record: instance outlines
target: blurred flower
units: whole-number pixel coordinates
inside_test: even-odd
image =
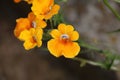
[[[19,37],[20,40],[25,42],[24,43],[23,45],[26,50],[28,50],[34,48],[36,46],[40,47],[42,44],[42,37],[43,31],[40,27],[39,29],[37,28],[38,29],[32,28],[30,30],[26,30],[22,31]]]
[[[57,57],[59,57],[63,55],[64,57],[68,58],[72,58],[76,56],[76,54],[77,56],[80,50],[80,47],[77,42],[73,42],[77,40],[78,40],[79,36],[78,32],[76,30],[75,32],[73,26],[69,25],[61,24],[58,26],[58,29],[55,29],[51,31],[50,35],[54,38],[49,41],[48,42],[47,47],[48,45],[48,50],[49,50],[51,54]]]
[[[14,0],[15,3],[18,3],[22,1],[23,0]]]
[[[15,3],[18,3],[22,1],[26,1],[28,4],[31,4],[33,0],[14,0]]]
[[[29,30],[31,28],[45,28],[47,24],[45,24],[47,23],[42,20],[38,19],[37,19],[35,15],[31,12],[28,14],[28,18],[20,18],[16,20],[17,23],[15,28],[14,31],[15,36],[18,37],[23,30]]]
[[[41,19],[46,19],[46,20],[51,18],[53,15],[57,14],[60,8],[60,6],[56,4],[54,4],[54,0],[33,0],[31,10],[32,8],[32,10],[37,17]]]

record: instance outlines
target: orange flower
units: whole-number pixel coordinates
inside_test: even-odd
[[[31,28],[42,28],[46,27],[46,22],[42,21],[44,20],[37,19],[35,15],[31,12],[28,14],[28,18],[20,18],[16,20],[17,23],[15,28],[14,31],[15,36],[18,37],[22,31],[27,29],[28,30]]]
[[[57,14],[60,8],[60,6],[56,4],[54,4],[54,0],[33,0],[31,10],[32,8],[32,10],[37,17],[41,19],[50,19],[53,15]]]
[[[15,3],[17,3],[21,2],[21,0],[14,0]]]
[[[15,3],[18,3],[22,1],[26,1],[28,4],[31,4],[33,0],[14,0]]]
[[[34,48],[36,46],[40,47],[42,44],[42,39],[43,31],[40,27],[39,29],[37,28],[38,29],[32,28],[30,30],[26,30],[22,31],[19,37],[18,38],[22,41],[24,41],[24,44],[23,45],[26,50],[28,50]]]
[[[26,18],[20,18],[16,20],[17,23],[15,28],[14,31],[15,36],[18,37],[22,31],[26,29],[30,29],[31,28],[30,21]]]
[[[20,18],[16,20],[17,24],[14,31],[15,36],[22,41],[24,41],[24,45],[23,45],[27,51],[28,50],[34,48],[36,46],[40,47],[42,44],[42,38],[43,32],[42,28],[46,27],[46,22],[44,22],[44,21],[37,18],[36,17],[32,12],[28,14],[28,18]]]
[[[80,47],[77,42],[73,42],[77,40],[78,40],[79,36],[78,32],[76,30],[75,32],[73,26],[69,25],[61,24],[58,26],[58,29],[55,29],[51,31],[50,35],[54,38],[49,41],[48,42],[47,47],[48,45],[48,50],[49,50],[51,54],[57,57],[59,57],[63,55],[64,57],[68,58],[72,58],[76,56],[76,54],[77,56],[80,50]]]

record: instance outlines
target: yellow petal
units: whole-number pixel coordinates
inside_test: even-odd
[[[67,34],[70,36],[70,40],[75,41],[79,39],[79,33],[77,31],[73,31],[73,32]]]
[[[45,18],[46,20],[51,18],[53,15],[58,14],[58,12],[60,8],[60,6],[56,4],[57,5],[54,5],[51,10],[51,11],[48,12],[45,16]]]
[[[60,8],[60,6],[58,5],[54,5],[54,0],[33,0],[31,10],[32,8],[32,10],[37,17],[38,18],[42,19],[40,20],[45,19],[50,19],[53,15],[57,14]]]
[[[59,41],[60,40],[54,39],[50,39],[52,40],[48,41],[47,45],[48,49],[52,55],[54,55],[55,57],[59,57],[63,54],[61,54],[63,47],[62,43],[61,45]]]
[[[58,14],[59,9],[60,11],[60,6],[56,4],[52,7],[51,13],[54,14]]]
[[[66,34],[73,31],[74,30],[73,26],[69,25],[61,24],[58,26],[58,29],[61,33]]]
[[[53,1],[55,0],[33,0],[31,10],[32,8],[32,10],[35,14],[36,15],[42,15],[46,13],[50,10],[50,6],[54,5],[53,4]]]
[[[46,22],[40,19],[36,19],[37,28],[45,28],[47,26]]]
[[[61,34],[60,31],[59,31],[56,29],[55,29],[50,32],[52,33],[50,33],[53,38],[58,38],[56,39],[60,38]]]
[[[39,48],[42,44],[42,40],[43,30],[39,28],[40,29],[36,29],[35,33],[35,37],[37,44],[37,45]]]
[[[23,45],[26,50],[29,50],[35,47],[37,44],[33,42],[30,41],[32,40],[26,40]]]
[[[69,42],[71,43],[68,43],[65,45],[63,50],[62,55],[64,55],[64,57],[69,58],[73,58],[78,55],[80,50],[80,45],[79,47],[78,43],[74,42]]]
[[[45,17],[45,15],[36,14],[36,17],[41,20],[43,20]]]
[[[32,36],[30,31],[28,30],[24,30],[24,32],[23,30],[18,38],[19,39],[23,41],[30,39]]]

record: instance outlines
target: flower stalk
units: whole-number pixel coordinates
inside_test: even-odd
[[[109,4],[108,0],[103,0],[104,4],[110,9],[108,10],[111,10],[113,14],[117,17],[118,20],[120,20],[120,16],[118,12]]]

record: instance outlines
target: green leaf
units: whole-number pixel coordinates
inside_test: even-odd
[[[58,14],[53,16],[51,20],[52,24],[52,26],[56,27],[57,26],[61,23],[65,22],[63,17],[62,13],[58,13]]]
[[[116,56],[110,56],[106,57],[106,60],[104,62],[105,68],[109,70],[110,69],[111,69],[114,64],[115,58],[116,60]]]
[[[111,10],[114,15],[119,19],[117,20],[120,20],[120,16],[118,12],[110,5],[109,0],[103,0],[104,4],[110,9],[108,10]],[[117,0],[119,1],[120,1],[120,0]]]

